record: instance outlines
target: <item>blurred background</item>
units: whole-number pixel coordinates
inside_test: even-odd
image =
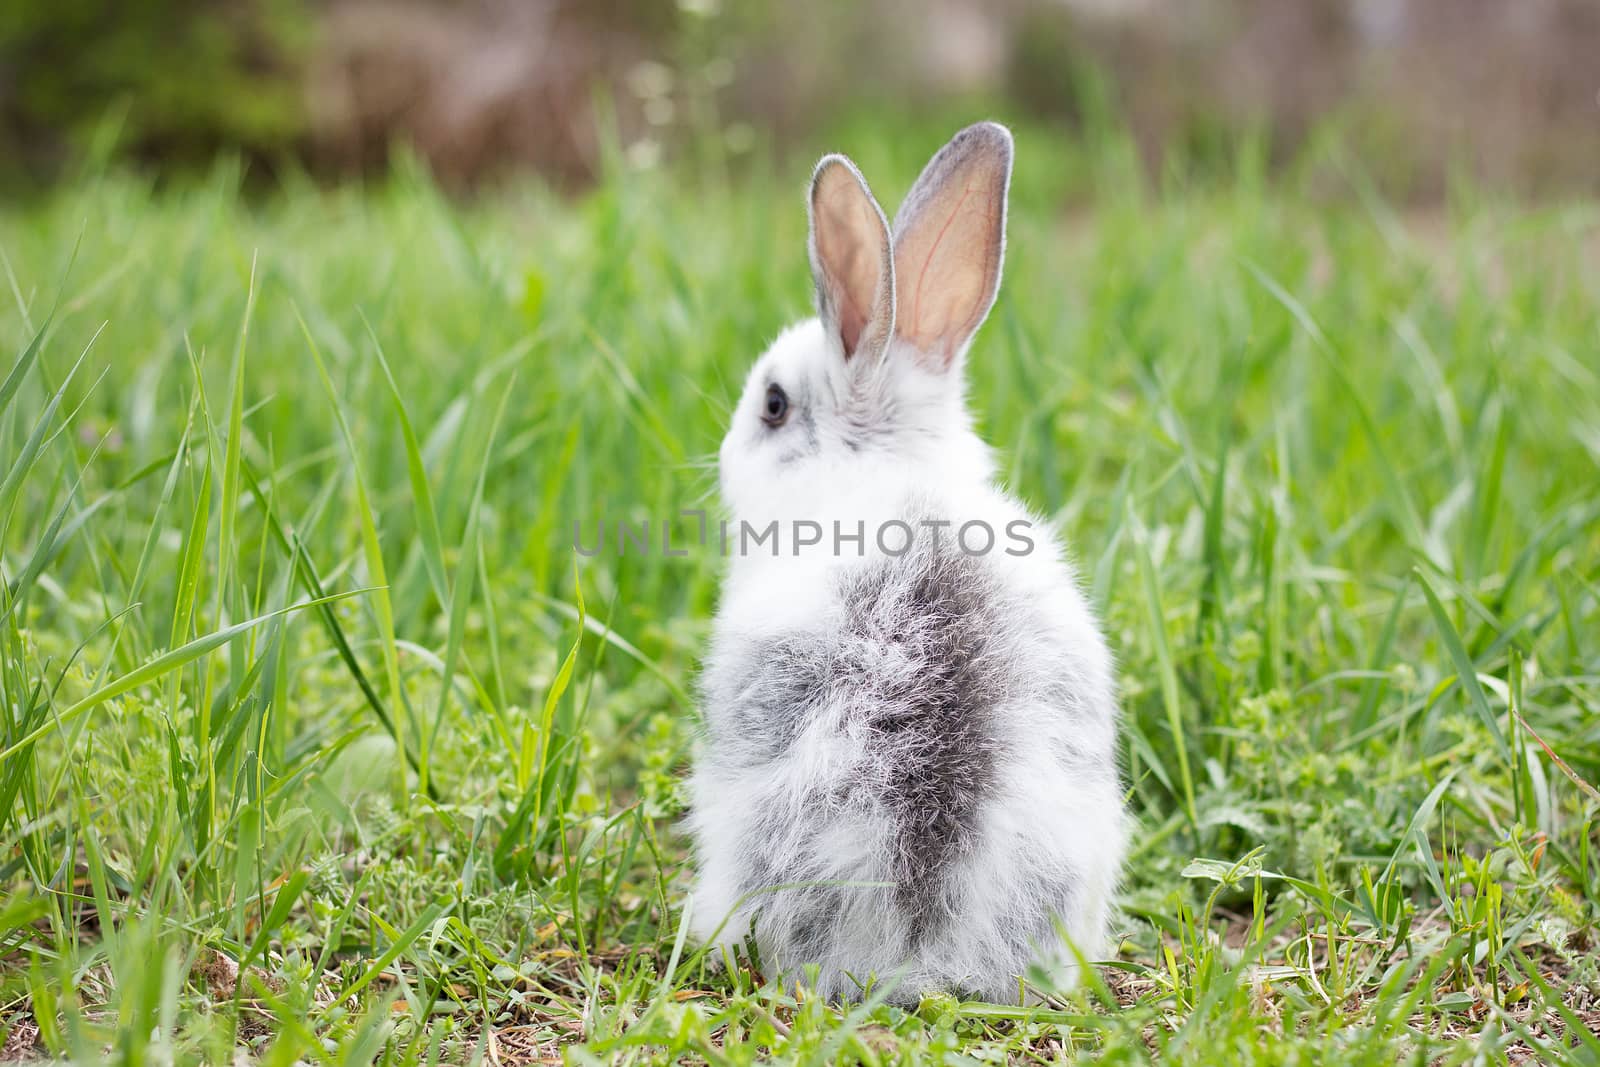
[[[1269,167],[1293,166],[1319,138],[1334,136],[1387,197],[1424,201],[1446,194],[1454,175],[1522,194],[1600,190],[1600,0],[815,0],[806,4],[706,0],[7,0],[0,11],[0,188],[26,191],[110,158],[172,173],[207,165],[220,153],[242,156],[257,179],[298,171],[329,180],[384,171],[398,150],[414,152],[445,185],[462,191],[528,171],[577,189],[604,170],[610,152],[628,166],[650,167],[711,146],[721,163],[773,159],[855,115],[936,113],[959,101],[1077,133],[1108,125],[1131,135],[1147,169],[1227,167],[1247,142]]]

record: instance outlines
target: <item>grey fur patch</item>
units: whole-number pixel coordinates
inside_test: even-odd
[[[989,617],[994,599],[986,576],[970,557],[923,548],[899,561],[886,561],[853,580],[843,595],[849,607],[845,630],[855,645],[874,659],[896,661],[894,670],[882,671],[877,662],[845,664],[859,693],[851,708],[885,753],[879,800],[893,816],[896,827],[892,865],[896,880],[895,901],[907,921],[913,946],[949,913],[941,875],[976,847],[980,809],[994,782],[997,754],[991,711],[1002,695],[1007,666],[991,642],[996,620]]]
[[[820,442],[814,406],[809,391],[803,391],[799,396],[792,399],[791,404],[797,406],[797,416],[801,430],[803,430],[809,451],[814,454],[820,450]]]
[[[814,644],[799,636],[787,636],[762,646],[749,646],[748,654],[726,665],[721,678],[723,684],[707,697],[719,699],[728,710],[726,737],[721,740],[736,750],[743,761],[761,763],[778,757],[793,743],[808,721],[808,711],[826,697],[826,674],[816,669]]]
[[[981,560],[964,555],[950,542],[935,549],[924,538],[905,556],[882,560],[844,580],[840,593],[844,616],[826,633],[800,632],[746,647],[737,659],[722,662],[705,697],[726,710],[709,750],[744,769],[780,759],[825,706],[838,710],[837,728],[869,738],[871,765],[841,788],[813,796],[807,803],[818,816],[854,808],[881,811],[891,818],[893,898],[914,947],[953,913],[943,878],[952,865],[976,849],[981,808],[995,782],[1000,756],[993,709],[1018,673],[994,635],[1006,632],[998,598]],[[744,891],[821,878],[779,845],[793,828],[758,812],[758,831],[747,844],[750,861]],[[819,919],[779,935],[803,958],[826,943],[831,925]],[[834,905],[808,901],[790,903],[807,915],[825,916]],[[830,902],[840,890],[795,891]]]

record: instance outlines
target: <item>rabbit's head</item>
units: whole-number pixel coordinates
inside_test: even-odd
[[[1013,139],[1003,126],[983,122],[961,131],[933,157],[907,196],[891,227],[856,166],[840,154],[823,157],[815,171],[809,192],[809,253],[816,290],[817,317],[786,330],[753,367],[720,450],[723,495],[736,515],[758,509],[804,484],[858,484],[873,471],[918,470],[941,477],[989,476],[988,452],[972,431],[964,403],[963,366],[968,345],[994,303],[1001,276]]]

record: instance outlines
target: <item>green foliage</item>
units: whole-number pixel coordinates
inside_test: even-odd
[[[221,148],[256,156],[281,154],[294,146],[305,130],[300,65],[311,19],[304,0],[139,0],[122,4],[103,0],[9,0],[0,16],[0,65],[8,85],[0,93],[0,155],[12,168],[23,167],[46,173],[86,149],[105,126],[125,151],[171,163],[203,163]]]
[[[971,357],[972,404],[1012,486],[1063,527],[1118,652],[1126,698],[1126,779],[1140,826],[1126,881],[1119,953],[1078,992],[1037,1008],[930,1000],[913,1014],[874,1004],[844,1011],[703,959],[680,929],[685,858],[675,785],[692,737],[691,683],[720,569],[714,552],[577,555],[572,526],[667,516],[708,502],[722,421],[751,358],[808,303],[801,174],[721,180],[619,171],[576,203],[527,187],[459,207],[410,171],[369,189],[288,187],[254,204],[240,199],[236,170],[163,190],[114,172],[0,214],[0,344],[11,354],[0,397],[0,1009],[10,1044],[93,1062],[233,1062],[237,1047],[270,1063],[572,1062],[999,1062],[1083,1056],[1107,1063],[1594,1062],[1600,805],[1579,781],[1600,780],[1600,379],[1588,357],[1600,326],[1592,208],[1523,209],[1461,196],[1444,217],[1404,218],[1373,198],[1315,202],[1297,178],[1267,191],[1248,157],[1221,186],[1145,188],[1130,147],[1111,136],[1079,150],[1022,128],[1005,290]],[[947,128],[842,134],[891,205]]]

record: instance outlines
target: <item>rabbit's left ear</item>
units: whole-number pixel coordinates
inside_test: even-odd
[[[1007,197],[1013,156],[1012,136],[1005,127],[988,121],[963,129],[931,159],[898,211],[892,228],[897,296],[894,333],[912,346],[930,369],[945,371],[956,364],[994,303],[1000,281],[1004,250]]]
[[[815,285],[819,318],[847,361],[873,362],[884,352],[892,335],[894,314],[894,267],[887,221],[857,168],[842,155],[823,157],[814,172],[809,199],[810,225],[808,244]]]

